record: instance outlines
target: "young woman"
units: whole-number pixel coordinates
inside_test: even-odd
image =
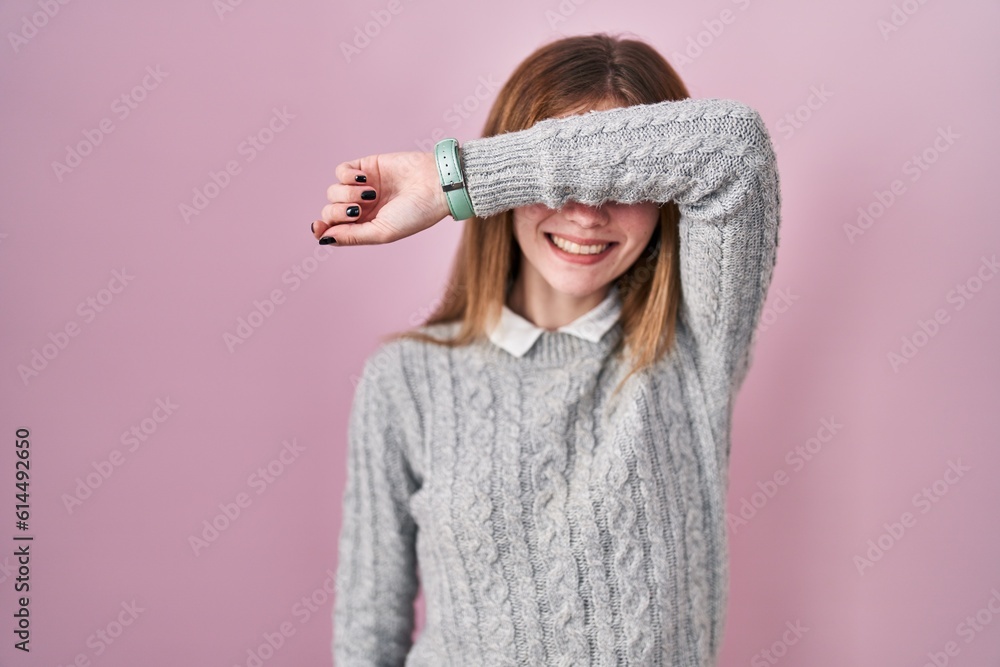
[[[728,583],[725,499],[733,402],[749,367],[756,327],[775,265],[780,213],[779,182],[771,139],[757,110],[731,99],[693,99],[664,58],[645,43],[601,34],[561,39],[539,48],[517,68],[500,92],[480,138],[464,142],[455,165],[475,217],[467,218],[445,300],[424,325],[386,340],[366,362],[352,408],[334,612],[335,665],[714,665],[723,636]],[[451,213],[433,152],[377,154],[339,164],[314,236],[343,245],[387,243],[428,228]],[[415,644],[413,602],[420,583],[426,598],[427,622]]]

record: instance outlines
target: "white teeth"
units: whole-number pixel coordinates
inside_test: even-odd
[[[574,254],[586,255],[591,254],[597,254],[604,251],[610,244],[594,245],[582,246],[552,234],[550,236],[555,244],[561,249],[569,253]]]

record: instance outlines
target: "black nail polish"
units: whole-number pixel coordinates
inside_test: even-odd
[[[366,175],[356,175],[355,177],[355,181],[360,183],[364,183],[368,181]]]
[[[357,206],[349,206],[346,210],[346,214],[350,217],[355,217],[359,216],[360,212],[360,208]]]
[[[335,238],[331,237],[321,237],[319,240],[319,244],[322,245],[332,244],[336,244],[336,242]]]
[[[373,190],[367,190],[362,192],[361,196],[362,200],[374,200],[376,197],[376,192]]]
[[[314,233],[314,226],[315,222],[311,222],[310,225],[310,232],[313,233]]]

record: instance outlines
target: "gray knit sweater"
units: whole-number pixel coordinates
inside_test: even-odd
[[[680,261],[683,296],[674,351],[647,372],[633,376],[617,398],[610,393],[629,368],[609,353],[623,331],[620,321],[597,343],[563,332],[545,331],[521,359],[486,340],[457,350],[406,340],[383,343],[366,361],[352,406],[335,597],[333,652],[336,666],[625,665],[714,666],[723,635],[728,583],[725,500],[733,402],[747,372],[758,322],[775,263],[780,215],[779,182],[771,139],[757,110],[726,99],[690,99],[607,110],[539,122],[527,130],[467,141],[462,148],[468,190],[478,217],[538,201],[557,209],[569,199],[595,205],[604,201],[676,201],[682,211]],[[428,612],[425,626],[414,644],[414,599],[421,584]],[[420,328],[441,338],[457,330],[454,323]]]

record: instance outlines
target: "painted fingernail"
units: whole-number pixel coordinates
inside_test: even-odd
[[[364,183],[368,181],[366,175],[356,175],[355,177],[355,181],[360,183]]]
[[[351,217],[355,217],[359,216],[360,212],[360,208],[357,206],[349,206],[346,210],[347,216]]]
[[[314,233],[314,227],[315,221],[310,223],[310,232],[313,233]]]
[[[332,244],[336,244],[336,239],[328,236],[324,236],[319,239],[319,244],[322,245]]]
[[[367,190],[361,193],[361,198],[364,200],[374,200],[376,197],[376,192],[373,190]]]

